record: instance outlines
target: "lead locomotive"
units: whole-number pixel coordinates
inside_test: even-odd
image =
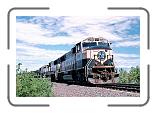
[[[111,47],[110,48],[111,43],[107,40],[101,37],[97,38],[90,37],[76,44],[70,51],[54,61],[52,61],[47,65],[41,67],[38,71],[39,74],[43,76],[51,77],[51,79],[52,81],[57,80],[61,81],[64,80],[71,80],[81,82],[87,82],[96,84],[111,83],[115,83],[119,75],[118,75],[116,70],[115,67],[113,59],[114,58]]]

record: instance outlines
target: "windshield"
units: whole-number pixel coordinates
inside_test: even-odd
[[[97,46],[97,43],[96,42],[92,42],[88,43],[89,42],[84,42],[83,45],[83,47],[88,47]]]
[[[109,47],[109,44],[107,43],[102,42],[98,42],[99,47],[100,46]]]

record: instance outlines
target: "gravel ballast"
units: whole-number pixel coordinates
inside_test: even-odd
[[[56,97],[128,97],[126,96],[135,97],[139,97],[140,95],[140,93],[136,93],[132,92],[122,91],[110,89],[103,88],[97,87],[91,87],[76,85],[70,85],[63,83],[55,83],[54,81],[53,86],[53,90],[55,98]]]

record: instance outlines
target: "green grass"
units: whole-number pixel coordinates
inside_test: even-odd
[[[52,85],[50,81],[51,80],[49,80],[46,78],[34,78],[35,74],[36,73],[25,73],[21,74],[17,74],[16,77],[16,96],[19,97],[48,97],[53,96],[53,94],[51,90],[52,89]]]

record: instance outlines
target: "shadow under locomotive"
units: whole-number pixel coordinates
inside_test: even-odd
[[[90,37],[76,44],[70,51],[54,61],[52,61],[47,65],[42,66],[39,70],[37,70],[38,75],[41,76],[50,77],[51,79],[51,81],[73,81],[81,83],[103,84],[108,83],[116,83],[118,79],[119,75],[117,72],[117,71],[114,64],[114,55],[113,57],[111,46],[110,48],[111,43],[107,40],[101,37],[97,38]]]

